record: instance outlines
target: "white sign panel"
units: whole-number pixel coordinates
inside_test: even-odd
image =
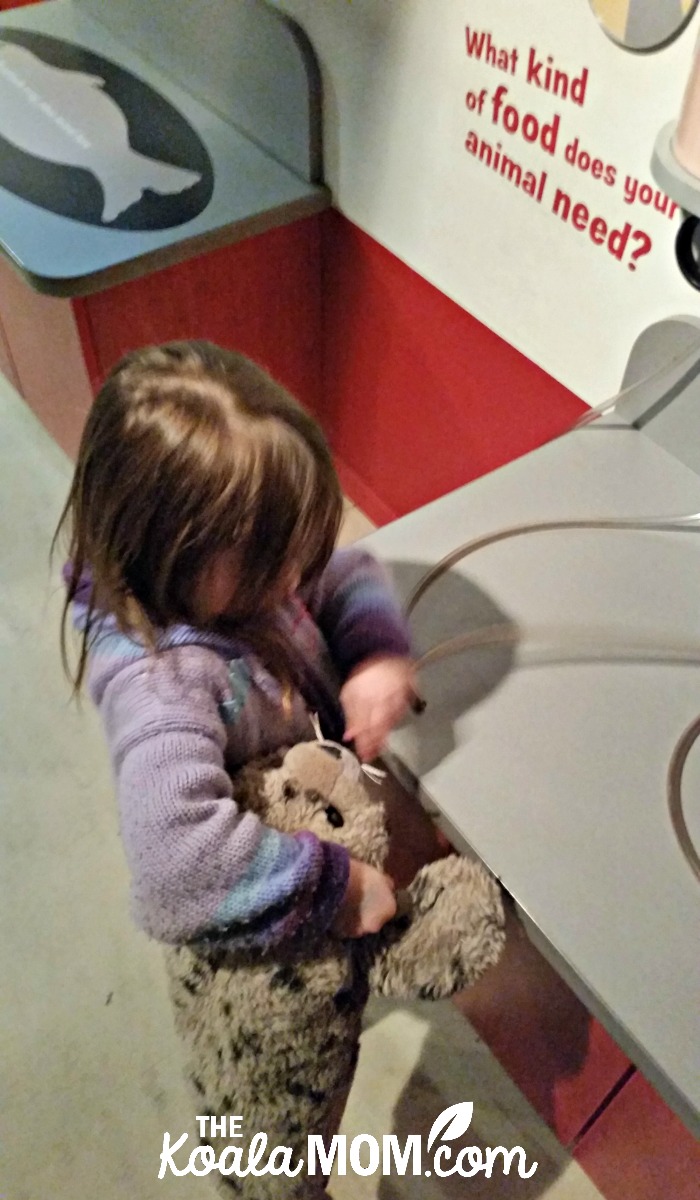
[[[698,29],[696,15],[674,43],[650,54],[629,53],[607,37],[586,0],[311,0],[285,0],[280,6],[299,20],[311,38],[325,73],[326,173],[338,208],[387,248],[585,400],[596,404],[617,390],[634,339],[650,323],[675,314],[700,315],[700,296],[680,275],[673,252],[680,212],[652,181],[649,164],[657,131],[678,113]]]

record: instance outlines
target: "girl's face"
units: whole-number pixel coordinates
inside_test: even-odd
[[[207,622],[235,611],[235,601],[239,577],[239,563],[235,549],[221,551],[214,555],[200,572],[195,582],[192,597],[194,615],[198,621]],[[268,589],[257,608],[258,612],[269,612],[291,598],[299,586],[301,572],[293,566],[285,569],[277,583]]]

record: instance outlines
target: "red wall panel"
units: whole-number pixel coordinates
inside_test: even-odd
[[[70,302],[34,292],[4,258],[0,256],[0,320],[5,350],[0,345],[0,368],[4,362],[8,376],[34,413],[65,452],[71,456],[76,454],[85,419],[92,403],[92,393],[84,362],[84,354]]]
[[[472,987],[456,997],[454,1002],[533,1106],[565,1146],[571,1144],[631,1068],[629,1060],[530,941],[520,923],[511,916],[505,951],[499,963]]]
[[[240,351],[259,362],[311,408],[318,409],[320,402],[321,370],[321,243],[318,217],[311,217],[220,249],[88,297],[77,303],[82,338],[91,345],[95,365],[102,376],[126,351],[143,345],[181,338],[204,338]]]
[[[323,213],[324,374],[323,407],[319,414],[338,459],[344,483],[352,498],[377,522],[403,514],[519,456],[567,428],[586,407],[574,395],[337,212]]]
[[[700,1200],[700,1145],[644,1078],[636,1072],[582,1139],[575,1153],[575,1158],[608,1200]],[[689,1047],[691,1054],[697,1048]]]
[[[75,302],[74,306],[94,383],[128,348],[178,337],[203,337],[243,351],[263,364],[316,414],[332,444],[346,493],[379,524],[411,510],[532,449],[569,426],[585,406],[566,389],[339,214],[328,212],[266,233]]]

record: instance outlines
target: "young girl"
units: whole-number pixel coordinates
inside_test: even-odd
[[[410,702],[412,672],[407,629],[381,569],[367,553],[357,549],[333,551],[343,504],[329,452],[318,426],[278,384],[247,358],[203,342],[180,342],[130,353],[113,369],[96,399],[85,428],[71,490],[58,528],[70,536],[63,638],[69,610],[81,637],[75,688],[85,679],[102,717],[116,780],[122,837],[131,873],[133,916],[146,933],[166,943],[213,943],[223,948],[267,947],[302,930],[354,937],[376,930],[396,912],[390,879],[308,832],[283,836],[236,808],[233,772],[254,757],[314,736],[308,713],[318,713],[326,737],[353,741],[361,759],[374,757]]]

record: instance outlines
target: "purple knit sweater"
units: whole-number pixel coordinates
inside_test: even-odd
[[[319,712],[326,736],[342,737],[342,713],[338,699],[340,685],[355,665],[376,654],[410,654],[408,630],[382,568],[366,552],[353,548],[335,552],[314,591],[285,604],[278,616],[304,664],[304,678],[287,714],[283,709],[280,684],[242,642],[181,625],[162,632],[156,656],[120,632],[113,617],[105,614],[92,626],[88,676],[89,691],[103,719],[116,783],[122,837],[132,878],[132,911],[138,926],[161,941],[208,943],[223,947],[268,946],[300,932],[321,932],[330,926],[346,890],[349,866],[347,851],[308,832],[288,836],[266,827],[252,814],[238,811],[231,772],[257,756],[314,736],[308,712]],[[74,623],[84,628],[90,587],[86,583],[74,601]]]

